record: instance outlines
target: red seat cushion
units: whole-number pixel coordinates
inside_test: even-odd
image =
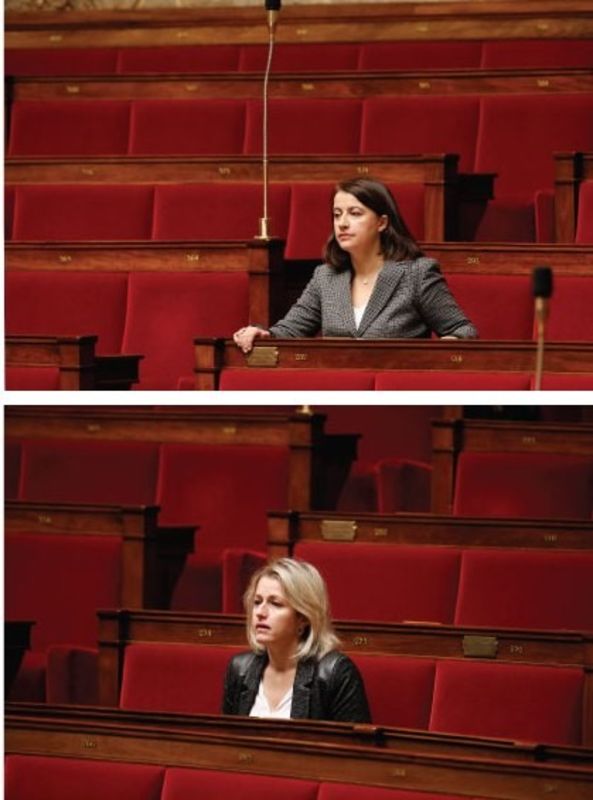
[[[118,53],[117,48],[85,47],[75,47],[55,48],[6,48],[5,53],[5,74],[10,75],[31,75],[40,76],[61,75],[66,76],[100,74],[110,74],[115,73]]]
[[[576,745],[581,743],[581,715],[584,678],[581,669],[509,664],[491,664],[451,660],[437,662],[433,702],[429,728],[433,731],[480,736],[497,737],[555,744]]]
[[[360,45],[353,43],[341,43],[331,42],[299,44],[284,43],[275,49],[272,60],[272,69],[274,73],[291,72],[310,72],[351,71],[357,69]],[[253,71],[264,71],[267,63],[268,45],[242,45],[239,63],[239,70],[244,72]]]
[[[549,304],[549,317],[546,324],[546,336],[548,340],[581,341],[593,342],[593,320],[590,313],[593,306],[593,277],[585,276],[563,276],[555,278],[553,294]]]
[[[120,353],[126,311],[127,285],[127,275],[120,273],[90,272],[30,271],[7,272],[5,285],[7,302],[6,311],[6,333],[14,334],[58,336],[63,335],[98,335],[96,350],[99,354]]]
[[[130,153],[134,155],[160,154],[183,155],[241,154],[243,149],[245,118],[245,101],[236,99],[202,99],[185,100],[169,99],[158,99],[136,100],[132,102],[130,130]]]
[[[126,320],[122,344],[122,353],[141,353],[145,358],[140,364],[139,389],[175,389],[180,376],[191,372],[195,365],[193,341],[196,336],[215,337],[228,337],[249,317],[247,273],[150,272],[130,272]]]
[[[222,72],[233,71],[237,69],[239,57],[239,46],[232,44],[200,45],[137,47],[123,47],[118,50],[117,71],[121,73],[141,73],[145,72],[162,73],[183,73]]]
[[[361,46],[359,65],[360,70],[412,70],[470,68],[480,66],[482,43],[478,41],[418,41],[364,42]]]
[[[375,390],[515,390],[527,390],[530,386],[530,376],[524,373],[486,372],[459,372],[454,370],[444,371],[411,371],[385,370],[377,373],[375,384]]]
[[[37,756],[11,755],[7,757],[5,778],[6,796],[14,800],[64,800],[106,800],[159,800],[165,771],[164,767],[116,762],[103,762],[90,759],[77,759]]]
[[[543,390],[553,390],[557,391],[572,390],[593,390],[593,374],[549,373],[544,373],[542,377],[541,386]]]
[[[354,154],[359,152],[362,105],[360,100],[353,98],[338,99],[314,98],[274,98],[269,102],[268,119],[268,151],[270,155],[289,154]],[[245,144],[245,154],[260,154],[262,150],[262,105],[260,101],[248,101]]]
[[[589,180],[582,183],[579,190],[579,198],[577,222],[575,242],[579,244],[593,244],[593,181]]]
[[[344,370],[324,369],[312,370],[278,369],[230,369],[222,370],[219,389],[224,390],[292,390],[302,389],[315,390],[356,390],[361,391],[374,389],[375,373],[364,370]]]
[[[125,709],[207,714],[219,714],[222,704],[224,675],[230,658],[242,648],[232,647],[150,643],[150,644],[129,644],[125,651],[120,701],[120,707]]]
[[[529,276],[496,275],[453,273],[446,276],[449,287],[460,306],[476,326],[481,339],[531,339],[533,328],[533,300]]]
[[[454,615],[460,564],[460,551],[455,548],[376,545],[363,543],[349,544],[302,541],[295,545],[295,556],[311,562],[320,569],[328,585],[333,615],[339,619],[378,620],[393,622],[418,622],[422,621],[451,623]],[[351,591],[354,584],[358,587],[356,592]]]
[[[587,457],[548,453],[522,453],[462,452],[458,458],[454,502],[454,514],[465,515],[510,517],[569,518],[590,518],[592,506],[593,460]]]
[[[564,629],[593,631],[593,554],[585,552],[556,551],[549,552],[513,550],[480,549],[463,551],[455,624],[465,626],[511,627],[516,628],[558,630]]]
[[[152,225],[153,187],[149,185],[74,185],[23,185],[16,188],[13,236],[15,240],[55,241],[68,240],[102,240],[149,239]]]
[[[47,390],[54,391],[60,389],[60,371],[58,367],[34,367],[8,366],[6,369],[6,389],[11,390]]]
[[[94,100],[16,100],[12,106],[8,155],[21,156],[125,155],[128,151],[130,103],[124,100]]]
[[[487,40],[482,43],[482,60],[481,67],[486,68],[572,68],[590,68],[593,63],[593,39],[560,39],[540,38],[538,39],[495,39]]]
[[[234,796],[243,800],[298,800],[317,800],[318,785],[316,782],[264,775],[192,769],[169,768],[166,773],[161,800],[188,800],[188,798],[199,798],[199,800],[217,800]]]

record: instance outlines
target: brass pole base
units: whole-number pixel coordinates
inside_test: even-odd
[[[269,234],[269,226],[270,218],[264,217],[259,219],[259,234],[253,238],[264,240],[268,240],[271,238]]]

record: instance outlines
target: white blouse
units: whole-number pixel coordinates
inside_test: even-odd
[[[280,702],[274,709],[270,708],[268,701],[263,688],[263,681],[260,681],[258,692],[253,706],[250,712],[249,716],[254,717],[275,718],[290,719],[292,700],[292,688],[289,689]]]
[[[366,309],[367,304],[360,306],[353,306],[353,311],[356,328],[360,327],[360,323]]]

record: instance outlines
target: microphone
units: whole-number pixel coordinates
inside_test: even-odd
[[[540,266],[533,269],[533,293],[535,300],[535,315],[537,338],[536,362],[534,386],[535,390],[540,390],[543,368],[544,339],[545,331],[545,326],[549,311],[549,299],[552,295],[553,289],[553,274],[551,268],[547,266]]]
[[[275,28],[278,13],[281,8],[281,0],[265,0],[265,9],[268,13],[268,25],[271,31]]]

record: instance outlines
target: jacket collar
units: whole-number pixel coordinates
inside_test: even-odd
[[[291,718],[304,719],[309,718],[310,712],[311,689],[316,669],[315,659],[305,659],[298,662],[293,688],[293,693],[291,711]],[[255,701],[264,670],[268,662],[267,653],[255,654],[245,674],[240,692],[238,714],[248,716]]]

